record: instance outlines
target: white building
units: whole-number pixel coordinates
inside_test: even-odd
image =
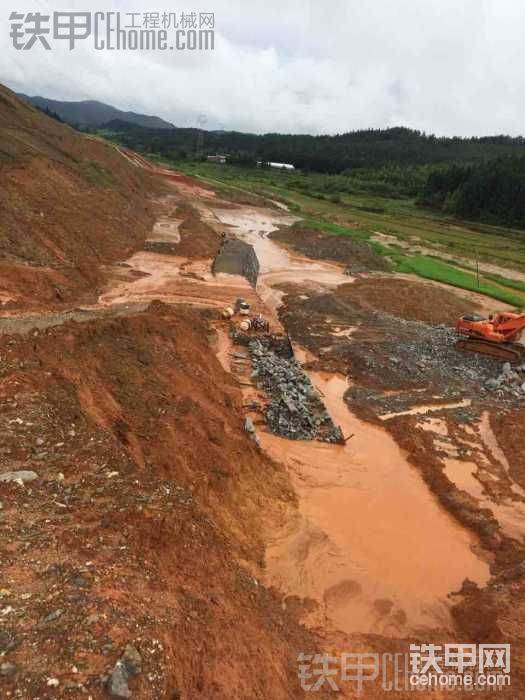
[[[292,164],[273,162],[257,161],[257,167],[270,167],[278,169],[287,170],[295,170],[294,164],[293,166]]]
[[[273,168],[287,170],[293,170],[295,169],[294,165],[286,163],[268,162],[268,166]]]

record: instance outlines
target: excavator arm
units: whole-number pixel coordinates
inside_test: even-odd
[[[521,315],[510,313],[500,313],[492,321],[495,332],[503,336],[503,340],[508,342],[516,339],[525,328],[525,315]]]

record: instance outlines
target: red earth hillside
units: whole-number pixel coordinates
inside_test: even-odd
[[[56,303],[74,299],[100,279],[100,265],[122,259],[141,245],[153,222],[147,195],[155,187],[159,187],[146,172],[130,163],[112,146],[94,138],[85,136],[28,105],[7,88],[0,86],[0,301],[8,308]]]

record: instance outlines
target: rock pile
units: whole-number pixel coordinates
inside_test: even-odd
[[[299,365],[294,359],[287,359],[276,354],[257,339],[253,339],[248,345],[253,365],[252,377],[259,387],[265,391],[271,400],[265,415],[268,426],[272,433],[291,439],[316,440],[333,443],[342,443],[344,439],[341,429],[335,425],[326,410],[317,391]]]
[[[485,387],[488,391],[500,394],[511,394],[518,398],[525,398],[525,363],[513,367],[509,362],[503,364],[501,373],[496,377],[491,378],[486,381]]]
[[[294,356],[289,336],[285,335],[269,334],[265,334],[257,337],[257,339],[262,345],[264,349],[271,351],[276,354],[287,359],[293,358]],[[254,335],[232,327],[230,330],[230,336],[234,344],[248,347],[254,339]]]

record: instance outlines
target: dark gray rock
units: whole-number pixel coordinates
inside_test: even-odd
[[[244,276],[255,288],[259,272],[259,263],[255,252],[253,246],[243,241],[236,239],[226,239],[223,243],[215,260],[212,267],[212,272],[215,274],[219,272]]]
[[[124,652],[122,656],[121,660],[125,667],[127,672],[131,675],[135,675],[141,672],[142,664],[142,660],[140,654],[134,645],[128,644],[125,648]]]
[[[254,368],[251,376],[272,400],[266,411],[266,419],[270,430],[274,433],[290,439],[316,439],[328,442],[341,442],[343,438],[340,429],[335,426],[327,413],[318,393],[301,367],[294,359],[279,355],[260,339],[253,339],[248,345]]]
[[[117,661],[108,679],[106,684],[108,691],[112,697],[123,698],[132,698],[132,693],[128,685],[129,677],[140,673],[142,669],[142,660],[139,652],[133,644],[128,644],[125,648],[123,653],[119,661]]]
[[[500,381],[496,378],[491,378],[487,380],[485,384],[485,388],[491,391],[497,390],[500,386]]]
[[[119,659],[111,673],[107,682],[107,688],[109,693],[112,697],[123,698],[127,699],[132,697],[132,693],[128,685],[129,674],[123,662]]]
[[[0,664],[0,676],[7,677],[11,677],[15,675],[17,671],[16,667],[13,663],[7,662],[3,662],[5,663]]]

